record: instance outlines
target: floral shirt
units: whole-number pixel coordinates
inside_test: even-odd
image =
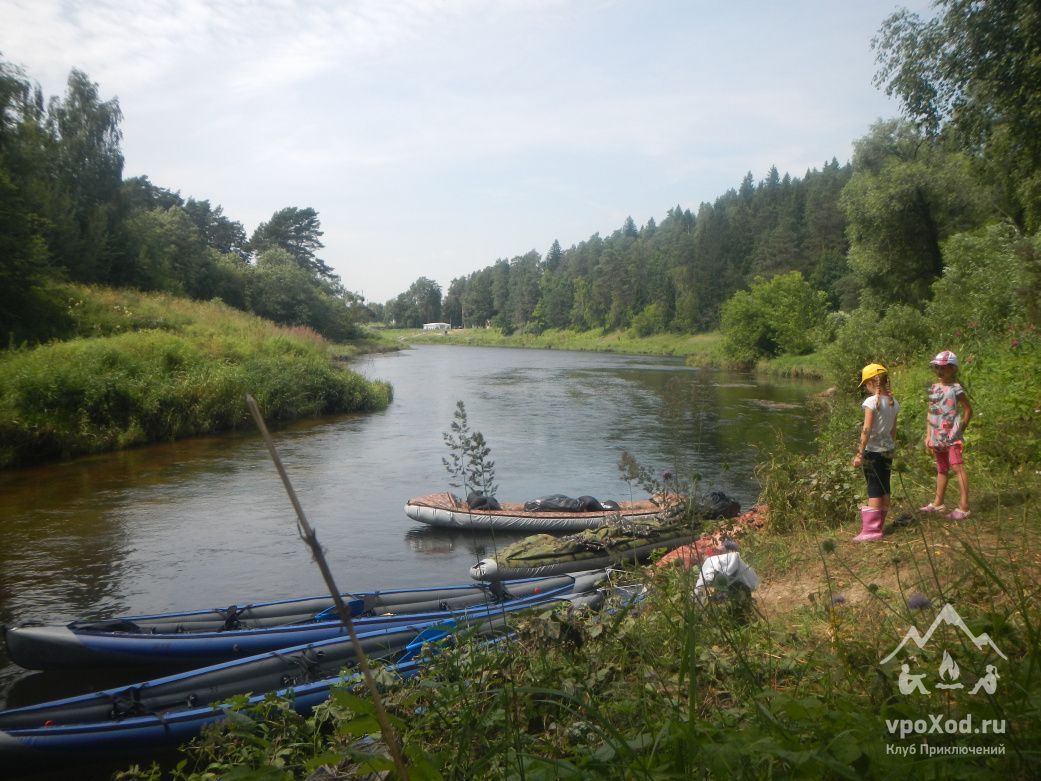
[[[928,441],[929,446],[943,448],[962,443],[962,426],[958,399],[966,394],[963,388],[958,382],[947,386],[941,383],[935,383],[928,387],[928,422],[929,426]]]

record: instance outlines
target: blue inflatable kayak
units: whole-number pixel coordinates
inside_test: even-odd
[[[271,650],[346,636],[329,596],[236,605],[229,608],[122,617],[96,621],[75,621],[66,625],[23,624],[3,630],[8,653],[13,662],[29,669],[49,669],[126,666],[181,668],[185,669],[249,656]],[[443,621],[464,615],[491,614],[512,601],[532,597],[553,597],[592,587],[606,575],[602,571],[575,575],[522,579],[495,585],[473,584],[413,589],[401,589],[345,595],[357,633],[422,622]]]
[[[274,651],[139,683],[43,703],[0,711],[0,767],[39,766],[112,756],[179,745],[199,734],[203,727],[225,718],[230,707],[222,702],[237,695],[249,694],[249,704],[256,704],[269,692],[289,696],[295,710],[304,714],[327,698],[334,686],[355,680],[358,675],[342,671],[357,661],[350,640],[341,637]],[[395,661],[389,668],[403,677],[416,673],[418,654],[423,646],[459,632],[485,637],[505,633],[508,615],[563,600],[587,605],[598,592],[593,580],[587,579],[588,591],[561,589],[552,595],[543,593],[504,602],[491,610],[468,610],[449,622],[433,621],[359,633],[358,637],[368,657]]]

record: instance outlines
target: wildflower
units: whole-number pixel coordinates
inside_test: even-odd
[[[846,604],[847,601],[845,596],[841,595],[835,595],[832,599],[832,604],[837,605],[841,605]]]
[[[912,610],[922,610],[931,607],[931,601],[925,596],[919,593],[915,593],[910,596],[908,600],[908,607]]]

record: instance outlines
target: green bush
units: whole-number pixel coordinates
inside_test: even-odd
[[[824,323],[827,310],[827,298],[825,293],[813,289],[797,271],[766,280],[758,277],[749,291],[740,291],[723,304],[721,312],[721,332],[728,355],[735,363],[752,363],[760,358],[788,354],[802,355],[814,348],[814,334]]]
[[[666,326],[664,311],[658,303],[651,303],[632,319],[630,330],[631,334],[638,338],[647,337],[664,331]]]
[[[234,428],[249,420],[243,397],[250,392],[268,419],[283,420],[338,412],[384,408],[390,401],[390,388],[334,366],[327,356],[327,342],[306,328],[286,329],[218,303],[195,303],[163,296],[69,287],[67,310],[76,330],[100,335],[0,354],[0,467],[107,450]]]
[[[860,381],[860,371],[864,365],[876,362],[889,367],[901,363],[913,363],[921,361],[922,356],[935,354],[936,330],[926,315],[905,304],[896,304],[881,313],[872,309],[862,308],[855,310],[838,330],[835,340],[823,350],[823,360],[834,382],[842,389],[855,389]]]
[[[956,234],[943,246],[944,275],[933,284],[933,298],[927,307],[930,317],[951,329],[968,329],[984,323],[990,330],[999,330],[1011,323],[1020,323],[1026,321],[1029,308],[1037,296],[1031,265],[1023,260],[1036,254],[1041,238],[1025,239],[1018,236],[1010,226],[996,223],[973,233]]]
[[[1041,467],[1041,390],[1037,381],[1041,374],[1041,335],[1033,325],[1009,326],[1004,333],[977,339],[972,331],[963,335],[950,346],[962,357],[963,366],[959,373],[959,380],[967,390],[974,412],[973,418],[966,435],[967,452],[990,461],[997,468]]]

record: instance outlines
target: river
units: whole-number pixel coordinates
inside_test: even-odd
[[[814,436],[805,402],[821,385],[688,368],[679,359],[556,351],[431,345],[359,359],[352,368],[368,377],[392,382],[395,401],[383,412],[329,417],[275,430],[276,445],[342,590],[467,582],[469,565],[509,537],[430,529],[408,519],[401,508],[408,497],[449,489],[443,435],[449,428],[457,400],[465,401],[471,427],[488,440],[502,500],[520,501],[551,493],[629,499],[630,491],[616,465],[625,450],[654,472],[669,469],[680,475],[700,474],[703,491],[724,490],[746,507],[758,496],[754,469],[781,434],[790,449],[805,450]],[[321,579],[296,531],[294,513],[258,434],[252,429],[0,473],[0,622],[64,622],[76,618],[215,606],[323,592]],[[0,704],[16,705],[112,683],[107,676],[29,675],[0,656]]]

